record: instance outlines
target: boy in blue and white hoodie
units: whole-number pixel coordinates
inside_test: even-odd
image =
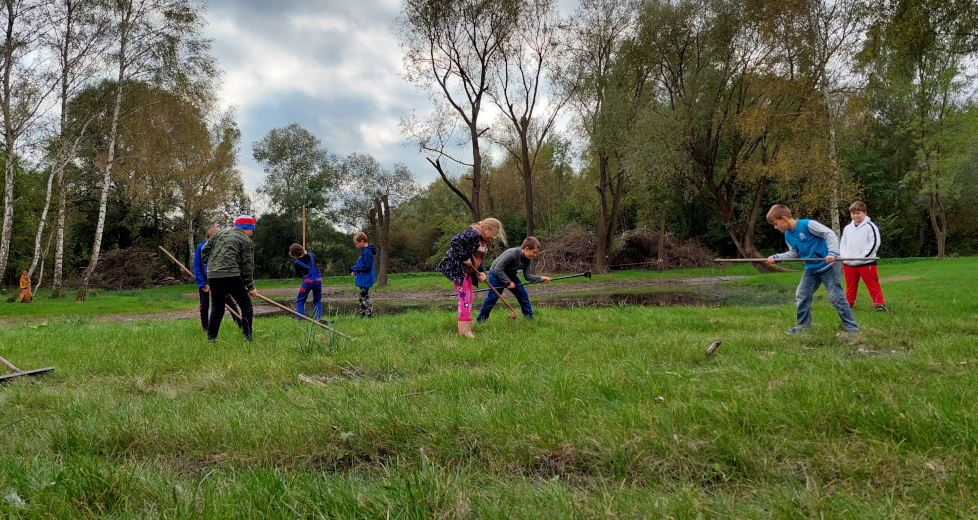
[[[788,206],[778,204],[771,207],[766,218],[778,231],[782,232],[789,247],[789,252],[767,257],[767,263],[773,264],[780,260],[806,258],[806,268],[796,291],[797,317],[796,326],[785,333],[792,334],[804,331],[810,327],[812,318],[811,309],[812,296],[820,285],[825,285],[831,303],[836,308],[846,332],[853,333],[859,331],[850,306],[845,297],[841,282],[842,265],[835,261],[840,249],[838,239],[832,230],[816,221],[807,219],[794,219]]]
[[[368,243],[367,234],[360,232],[354,237],[355,245],[361,252],[356,265],[352,266],[351,276],[354,276],[356,286],[359,290],[359,301],[360,307],[359,314],[360,318],[367,317],[372,319],[372,303],[370,299],[370,288],[375,284],[374,261],[374,257],[377,251],[376,246]]]

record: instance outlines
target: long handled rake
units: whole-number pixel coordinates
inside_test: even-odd
[[[591,279],[591,272],[586,272],[577,274],[551,278],[551,281],[580,277],[585,277]],[[543,283],[542,281],[538,282],[530,282],[515,284],[515,286],[522,286],[534,284]],[[488,288],[484,289],[479,289],[472,292],[476,293],[489,290]],[[500,291],[508,287],[500,287],[498,288],[493,288]]]
[[[158,248],[171,260],[187,274],[192,278],[196,278],[194,274],[188,269],[178,260],[164,248],[161,246]],[[231,306],[225,303],[226,310],[232,315],[240,321],[242,319],[241,315],[236,312]]]
[[[260,294],[259,293],[258,298],[301,319],[308,321],[318,326],[336,334],[350,341],[357,339],[339,332],[322,323],[321,322],[308,317],[301,314]]]
[[[767,258],[748,258],[726,259],[719,258],[714,260],[715,262],[730,263],[760,263],[767,262]],[[826,259],[821,257],[817,257],[813,258],[774,259],[777,262],[798,262],[821,261],[826,261]],[[833,261],[877,261],[881,259],[878,257],[866,257],[848,258],[836,257]]]
[[[17,377],[24,376],[31,376],[41,374],[55,370],[54,366],[31,370],[22,370],[17,367],[2,357],[0,357],[0,361],[14,372],[12,373],[4,375],[0,375],[0,382]]]

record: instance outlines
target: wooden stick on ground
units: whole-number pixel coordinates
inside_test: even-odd
[[[315,324],[348,340],[352,341],[356,339],[343,334],[318,321],[303,315],[260,294],[257,297],[262,300],[301,319],[308,321]]]
[[[187,274],[192,278],[196,280],[196,276],[191,272],[178,260],[164,248],[161,246],[158,248],[167,256],[179,267]],[[226,310],[236,318],[240,321],[242,319],[241,315],[236,312],[233,308],[225,303]]]

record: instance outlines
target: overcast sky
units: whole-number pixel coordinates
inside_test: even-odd
[[[209,0],[205,37],[213,38],[213,50],[224,73],[220,97],[223,104],[237,106],[237,119],[242,133],[241,168],[246,188],[253,191],[261,182],[264,174],[252,157],[252,143],[262,138],[269,130],[295,122],[315,134],[330,152],[343,156],[356,152],[367,152],[388,167],[397,161],[406,164],[419,181],[430,182],[438,175],[414,147],[405,145],[399,134],[399,120],[413,109],[424,115],[430,110],[427,100],[402,78],[401,56],[393,26],[401,7],[400,0]],[[567,13],[574,8],[577,0],[560,0]]]

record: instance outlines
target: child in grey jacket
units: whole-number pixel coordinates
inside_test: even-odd
[[[531,264],[533,259],[540,253],[540,242],[533,236],[526,238],[520,247],[509,248],[493,262],[486,282],[500,292],[507,288],[514,295],[519,303],[524,317],[528,319],[533,319],[533,312],[527,292],[523,286],[518,284],[517,271],[522,271],[524,279],[529,283],[550,282],[550,277],[536,275],[532,270]],[[485,321],[499,298],[496,293],[490,290],[476,319],[479,322]]]

